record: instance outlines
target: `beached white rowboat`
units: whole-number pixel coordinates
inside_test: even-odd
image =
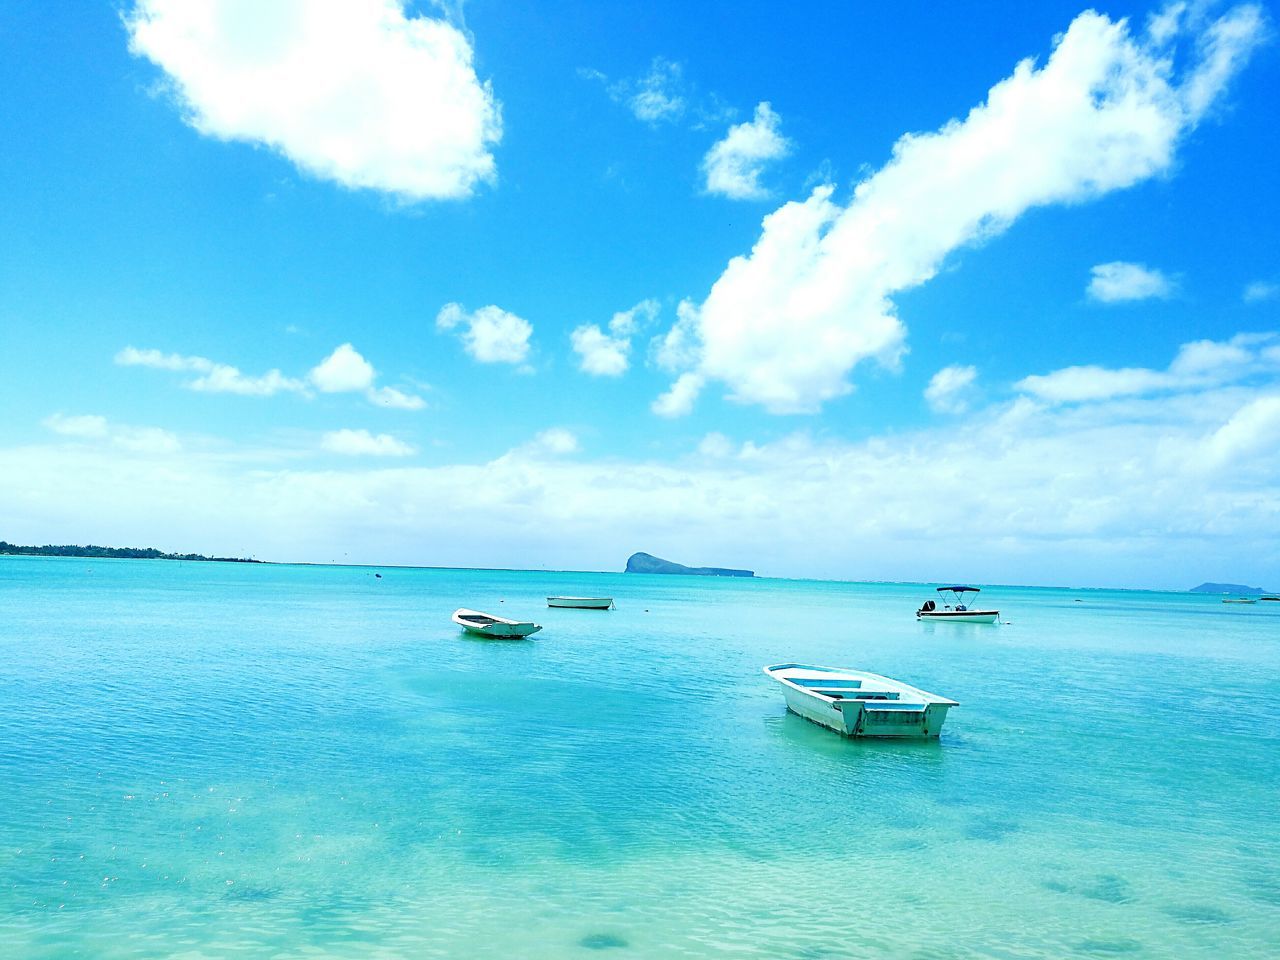
[[[469,632],[486,637],[504,639],[521,639],[541,630],[541,626],[532,622],[511,620],[460,607],[452,616],[452,620]]]
[[[782,684],[788,710],[848,737],[937,738],[950,708],[959,705],[956,701],[941,697],[889,678],[864,671],[791,663],[763,667],[764,673]]]

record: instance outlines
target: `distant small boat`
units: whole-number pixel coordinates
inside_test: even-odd
[[[959,705],[956,701],[941,697],[889,678],[868,672],[792,663],[763,667],[763,672],[783,685],[787,707],[790,711],[848,737],[937,738],[950,708]]]
[[[460,607],[452,616],[452,620],[469,632],[486,637],[505,639],[521,639],[539,631],[543,628],[536,623],[503,618]]]
[[[1258,602],[1258,598],[1223,598],[1222,603],[1239,604],[1253,604]],[[1266,600],[1270,598],[1262,598]]]
[[[994,609],[982,610],[970,609],[965,600],[967,594],[975,595],[980,592],[980,588],[968,586],[937,587],[939,593],[946,595],[944,605],[940,608],[934,600],[928,600],[917,610],[916,615],[918,619],[958,621],[977,623],[996,623],[999,618],[999,611]]]
[[[1280,596],[1263,596],[1258,599],[1265,601],[1280,602]]]
[[[612,598],[562,597],[546,597],[548,607],[560,608],[606,610],[613,608],[614,602]]]

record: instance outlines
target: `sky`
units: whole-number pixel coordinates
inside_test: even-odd
[[[291,561],[617,571],[639,549],[693,565],[743,566],[768,576],[1185,589],[1207,579],[1280,587],[1280,60],[1276,10],[1266,3],[816,3],[784,4],[332,0],[7,0],[0,14],[0,539],[18,543],[92,543]]]

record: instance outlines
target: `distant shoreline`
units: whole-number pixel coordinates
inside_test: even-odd
[[[619,570],[591,570],[507,567],[479,567],[389,563],[382,564],[357,562],[273,560],[209,557],[195,554],[187,555],[154,553],[145,555],[103,554],[82,554],[74,555],[14,552],[13,545],[0,541],[0,556],[38,556],[55,559],[166,559],[205,562],[250,563],[267,566],[300,566],[329,568],[348,567],[353,569],[463,571],[506,573],[526,573],[636,576]],[[1089,592],[1107,592],[1181,594],[1216,596],[1182,588],[1099,586],[1000,583],[976,581],[982,584],[984,590],[998,591],[1004,589],[1033,590],[1038,589]],[[939,581],[913,581],[866,579],[846,579],[758,575],[751,578],[698,578],[739,582],[783,581],[869,585],[934,587]],[[126,550],[131,548],[99,548],[105,550]],[[668,574],[653,574],[665,578]]]
[[[92,545],[60,545],[26,546],[0,541],[0,555],[66,558],[180,560],[203,562],[253,563],[267,563],[256,559],[208,556],[200,554],[184,554],[166,553],[154,548],[121,548]]]

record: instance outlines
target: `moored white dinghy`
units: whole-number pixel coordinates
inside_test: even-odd
[[[532,622],[507,619],[460,607],[452,616],[452,620],[469,632],[488,637],[504,639],[518,639],[526,637],[543,629],[540,625]]]
[[[563,597],[546,597],[548,607],[560,608],[604,610],[612,609],[614,605],[613,598]]]
[[[975,595],[980,592],[979,588],[966,586],[937,587],[938,592],[944,595],[944,603],[940,608],[934,600],[926,601],[916,612],[917,618],[923,620],[939,620],[978,623],[996,623],[999,619],[999,611],[992,609],[972,609],[965,603],[966,595]]]
[[[763,667],[763,672],[783,685],[788,710],[848,737],[937,738],[950,708],[959,705],[956,701],[941,697],[889,678],[868,672],[792,663]]]

